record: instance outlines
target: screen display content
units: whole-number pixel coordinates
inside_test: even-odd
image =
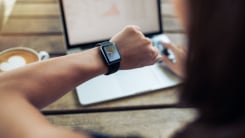
[[[61,0],[62,7],[63,18],[68,45],[68,48],[74,47],[80,45],[92,43],[107,40],[122,29],[125,25],[135,25],[139,26],[144,34],[149,34],[162,33],[160,11],[159,0]]]

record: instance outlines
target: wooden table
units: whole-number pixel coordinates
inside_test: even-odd
[[[146,137],[153,138],[161,137],[162,138],[170,137],[177,129],[182,127],[187,123],[195,119],[196,113],[194,109],[181,107],[177,105],[178,99],[178,87],[171,88],[122,99],[103,103],[89,106],[83,106],[79,105],[76,95],[74,91],[68,93],[63,97],[49,106],[42,110],[43,113],[51,123],[69,128],[76,128],[85,129],[112,134],[126,135],[129,134],[139,134]],[[66,50],[62,28],[58,0],[18,0],[11,15],[7,23],[0,34],[0,50],[12,47],[21,46],[30,47],[38,51],[42,50],[46,50],[53,56],[63,55]],[[173,8],[169,0],[162,0],[162,6],[163,10],[162,15],[164,16],[163,21],[164,31],[170,38],[174,42],[181,45],[185,45],[185,35],[174,14]]]

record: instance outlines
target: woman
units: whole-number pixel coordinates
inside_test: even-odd
[[[173,0],[177,9],[177,12],[183,25],[186,30],[188,37],[188,53],[185,71],[185,78],[181,96],[181,100],[182,104],[186,104],[195,107],[199,112],[199,118],[173,137],[176,138],[245,138],[245,111],[243,106],[245,103],[245,86],[243,82],[245,75],[244,61],[245,57],[244,51],[245,49],[244,37],[245,29],[245,7],[244,9],[245,1],[243,0]],[[175,55],[182,52],[179,50],[175,50]],[[176,71],[176,67],[170,63],[170,67],[173,67]]]
[[[195,107],[199,112],[199,118],[175,135],[174,138],[235,138],[245,138],[244,112],[243,107],[245,100],[245,87],[242,81],[245,76],[245,69],[242,65],[245,59],[243,36],[245,20],[244,10],[245,0],[172,0],[176,6],[178,15],[188,35],[188,51],[187,62],[182,66],[185,60],[185,53],[182,49],[171,44],[163,44],[174,52],[177,58],[176,64],[171,62],[165,57],[161,58],[168,64],[171,69],[184,78],[184,84],[181,90],[181,103]],[[6,92],[1,91],[0,104],[2,111],[0,114],[1,123],[0,130],[1,137],[16,137],[20,138],[37,137],[81,138],[94,137],[89,134],[85,133],[80,134],[52,126],[44,118],[33,105],[37,107],[43,107],[59,97],[61,93],[56,93],[45,102],[39,99],[48,95],[43,94],[39,95],[41,91],[44,91],[43,85],[36,84],[36,89],[26,90],[22,87],[18,88],[25,93],[26,91],[33,92],[22,95],[15,91],[6,83],[0,84],[1,90],[6,90]],[[65,92],[79,83],[83,82],[96,75],[107,72],[99,58],[95,49],[85,52],[79,56],[86,58],[99,63],[95,65],[84,64],[85,72],[92,69],[95,73],[83,74],[78,78],[74,77],[77,73],[71,74],[71,78],[66,76],[64,81],[67,82],[69,87],[63,85],[61,89],[54,84],[51,88],[50,92],[54,92],[61,91]],[[140,52],[136,55],[145,63],[136,65],[146,65],[151,64],[160,59],[161,57],[157,56],[156,51],[146,46],[145,50],[154,55],[150,54],[146,57],[140,56]],[[65,59],[74,67],[83,60],[86,63],[81,57],[76,62],[73,58],[79,55],[73,55],[74,57]],[[17,80],[11,79],[9,73],[1,74],[0,81],[9,80],[13,84]],[[18,118],[14,115],[11,116],[11,112],[15,113],[19,106],[26,107],[21,109],[20,117]],[[132,61],[130,65],[125,63],[129,60],[124,60],[125,69],[135,67],[136,61]],[[29,69],[36,67],[42,68],[39,63],[34,65],[30,65]],[[14,98],[16,102],[10,102],[7,109],[4,105]],[[42,64],[49,64],[56,60],[59,64],[59,58]],[[123,43],[122,39],[112,39],[119,43]],[[22,73],[12,72],[17,78]],[[125,38],[122,32],[117,38]],[[47,76],[56,75],[55,70]],[[29,68],[23,68],[20,72],[24,72]],[[42,83],[47,83],[46,80],[38,80]],[[66,67],[66,64],[60,64],[61,67]],[[132,57],[132,53],[124,57]],[[27,123],[25,117],[30,116]],[[8,92],[12,90],[12,94]],[[46,78],[44,76],[39,78]],[[3,119],[4,117],[10,119]],[[52,78],[50,83],[52,84]]]

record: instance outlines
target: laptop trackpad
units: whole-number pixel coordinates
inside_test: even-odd
[[[163,69],[157,65],[159,64],[155,64],[155,65],[145,67],[131,70],[121,70],[114,74],[108,76],[102,75],[101,75],[86,82],[78,86],[76,89],[80,103],[85,105],[88,104],[100,102],[118,98],[133,95],[139,93],[155,90],[162,88],[176,85],[178,83],[178,79],[172,75],[162,70]]]
[[[148,67],[145,67],[131,70],[121,71],[119,71],[116,75],[115,73],[115,77],[117,81],[120,85],[121,90],[122,90],[125,95],[136,94],[136,93],[150,91],[156,89],[156,87],[158,87],[160,82],[159,81],[153,71],[149,65]]]

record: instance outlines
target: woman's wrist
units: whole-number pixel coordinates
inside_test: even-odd
[[[102,58],[103,58],[100,52],[100,51],[99,47],[96,47],[92,49],[93,53],[92,55],[95,55],[91,57],[94,58],[96,68],[95,66],[96,70],[97,68],[98,74],[106,74],[108,72],[108,68],[104,62]]]

